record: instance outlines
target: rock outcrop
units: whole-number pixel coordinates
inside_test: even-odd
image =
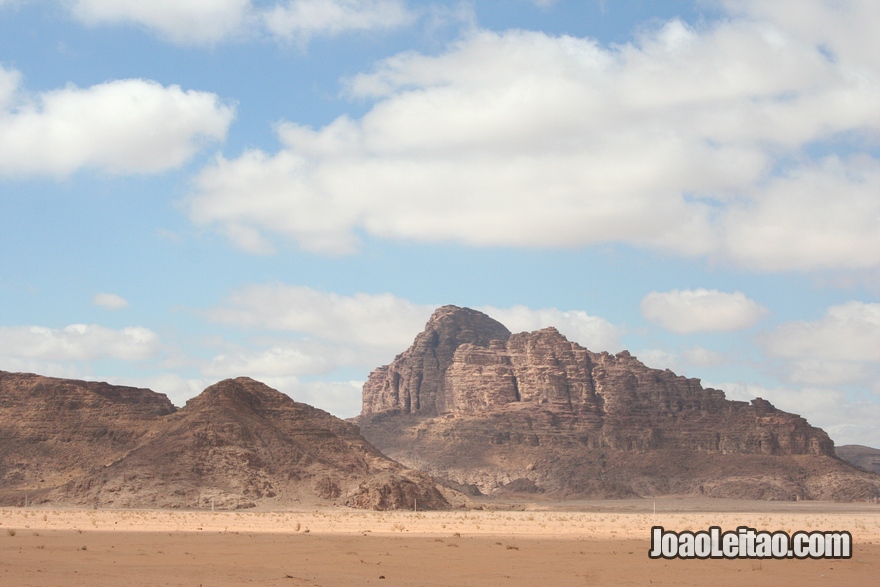
[[[0,372],[0,502],[4,503],[27,491],[36,495],[120,458],[142,442],[156,423],[177,410],[165,395],[144,389],[18,373]]]
[[[94,507],[235,508],[333,504],[376,509],[446,509],[453,493],[437,485],[427,474],[408,469],[384,456],[360,435],[357,427],[248,378],[221,381],[209,387],[178,410],[164,396],[148,390],[41,377],[33,375],[0,373],[0,505],[21,504],[26,491],[31,502]]]
[[[864,475],[834,457],[834,446],[827,434],[797,415],[779,410],[760,397],[748,402],[726,400],[723,391],[702,387],[699,380],[647,367],[628,353],[594,353],[568,340],[554,328],[510,335],[497,321],[472,310],[446,306],[437,310],[411,348],[399,355],[391,365],[375,370],[363,388],[363,413],[357,420],[365,437],[392,458],[460,486],[475,485],[486,494],[515,482],[526,488],[526,479],[551,495],[605,497],[667,493],[695,493],[722,497],[862,499],[880,495],[880,477]]]
[[[462,344],[471,344],[481,347],[488,346],[492,340],[507,340],[510,334],[506,327],[481,312],[453,306],[444,306],[435,311],[425,330],[417,336],[412,346],[402,354],[397,356],[392,364],[375,370],[364,387],[363,404],[363,413],[376,413],[394,410],[406,413],[419,413],[425,415],[435,415],[448,411],[444,380],[447,370],[453,362],[456,351]]]

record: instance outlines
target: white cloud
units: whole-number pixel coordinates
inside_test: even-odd
[[[125,299],[117,294],[109,293],[97,293],[93,299],[93,304],[109,310],[117,310],[125,308],[129,306],[129,302]]]
[[[862,44],[829,60],[826,48],[849,43],[844,25],[863,9],[849,2],[825,15],[832,33],[819,36],[780,13],[748,14],[693,28],[677,20],[648,31],[631,44],[606,48],[590,40],[525,31],[475,32],[436,56],[402,53],[349,80],[348,89],[354,98],[376,100],[370,111],[357,121],[344,116],[317,130],[288,122],[277,127],[284,148],[274,154],[252,149],[233,159],[221,158],[201,172],[188,204],[193,221],[231,234],[236,243],[263,251],[266,233],[284,234],[306,250],[335,254],[351,252],[358,246],[358,233],[380,238],[488,246],[575,247],[604,242],[622,242],[687,255],[708,255],[763,269],[880,266],[880,249],[872,238],[880,222],[876,203],[869,200],[880,163],[870,157],[810,162],[806,147],[832,139],[858,150],[861,138],[873,145],[880,130],[880,85],[871,27],[861,26]],[[785,160],[789,168],[774,180],[775,167]],[[820,222],[830,214],[841,222]],[[850,213],[869,204],[864,215]]]
[[[753,200],[731,206],[723,221],[723,230],[726,254],[742,265],[763,270],[808,269],[819,267],[854,269],[880,266],[880,241],[877,237],[880,223],[880,161],[867,156],[858,156],[843,160],[837,157],[830,157],[816,163],[803,165],[767,182]]]
[[[72,15],[78,20],[89,25],[101,25],[125,23],[139,24],[178,44],[212,44],[242,32],[252,15],[253,8],[250,0],[151,0],[147,2],[133,2],[129,0],[65,0]]]
[[[0,327],[0,357],[60,362],[67,361],[88,361],[101,358],[113,358],[128,361],[143,360],[154,356],[159,350],[159,336],[145,327],[128,327],[116,330],[97,325],[73,324],[60,329],[56,329],[36,326]]]
[[[291,0],[283,4],[279,4],[261,14],[266,27],[272,34],[289,41],[306,42],[313,36],[334,36],[343,32],[390,29],[398,28],[411,24],[416,17],[401,0]]]
[[[90,26],[126,24],[138,25],[173,43],[181,45],[212,45],[225,41],[257,35],[263,32],[280,39],[305,44],[315,36],[333,36],[352,31],[388,30],[410,25],[417,17],[402,0],[288,0],[281,2],[256,4],[251,0],[191,0],[182,2],[173,0],[152,0],[148,2],[133,2],[129,0],[62,0],[76,20]]]
[[[681,366],[681,359],[678,354],[665,349],[652,348],[640,350],[634,354],[642,363],[651,368],[663,370],[668,369],[678,373]]]
[[[748,401],[756,397],[761,397],[769,401],[779,409],[798,414],[806,418],[811,425],[819,427],[827,432],[836,445],[856,443],[880,447],[880,429],[876,424],[880,416],[880,404],[853,400],[840,390],[818,387],[795,388],[781,387],[768,387],[740,382],[740,383],[705,384],[711,387],[724,390],[728,399]]]
[[[210,321],[246,328],[260,328],[301,333],[317,340],[333,343],[333,350],[340,344],[355,348],[370,348],[396,353],[405,350],[424,327],[437,305],[417,304],[390,294],[374,294],[358,293],[348,296],[319,291],[308,287],[279,284],[249,285],[232,293],[222,305],[204,312]],[[572,340],[599,350],[619,349],[619,329],[605,320],[582,311],[562,311],[554,308],[532,309],[521,305],[508,308],[485,306],[476,308],[502,323],[514,332],[535,330],[553,325]],[[269,354],[301,353],[303,348],[275,349]],[[316,345],[305,354],[311,356],[322,349]]]
[[[358,293],[348,296],[318,291],[308,287],[277,284],[247,286],[232,293],[222,306],[207,311],[206,315],[211,321],[243,327],[298,332],[321,340],[352,345],[376,347],[397,352],[403,351],[423,328],[435,307],[415,304],[390,294],[374,294]]]
[[[41,93],[31,98],[11,101],[17,90],[18,73],[0,69],[0,174],[13,175],[50,174],[64,176],[86,167],[114,173],[155,173],[181,166],[208,143],[223,140],[234,115],[234,109],[221,103],[215,94],[182,89],[178,86],[164,86],[152,81],[137,79],[111,81],[86,88],[69,87]]]
[[[589,315],[583,311],[563,311],[555,308],[533,309],[520,305],[507,308],[485,306],[477,308],[503,324],[512,332],[533,331],[552,326],[556,328],[570,340],[578,343],[595,352],[610,351],[615,352],[621,349],[620,330],[609,322],[599,317]]]
[[[674,290],[667,292],[651,292],[644,297],[640,305],[643,316],[648,320],[657,324],[670,331],[682,334],[686,333],[712,331],[732,331],[748,328],[767,313],[766,309],[740,292],[729,293],[700,288],[695,290]]]
[[[176,374],[166,373],[142,377],[115,377],[109,382],[115,385],[122,385],[149,389],[166,395],[175,406],[182,407],[187,400],[199,394],[208,386],[217,381],[203,378],[183,378]]]
[[[783,324],[762,338],[762,344],[771,355],[787,359],[788,378],[793,382],[817,385],[839,385],[876,382],[880,376],[880,304],[851,301],[844,304],[831,306],[823,318],[815,321],[802,321]]]
[[[718,366],[729,361],[728,357],[723,353],[715,351],[699,346],[694,346],[680,350],[673,351],[656,348],[639,350],[635,354],[639,360],[649,367],[656,369],[669,369],[681,375],[687,376],[691,369]]]
[[[202,369],[206,375],[218,377],[234,377],[244,375],[260,379],[267,377],[320,375],[328,373],[341,366],[348,366],[362,362],[359,354],[349,349],[336,345],[329,345],[308,341],[292,341],[256,351],[240,349],[227,351],[214,357],[210,365]]]
[[[6,69],[0,65],[0,111],[5,110],[9,105],[13,103],[17,95],[21,81],[21,73],[15,70]]]
[[[362,405],[362,389],[364,381],[347,380],[343,381],[303,381],[295,377],[268,377],[261,380],[268,385],[286,394],[296,401],[308,404],[331,413],[341,418],[347,418],[356,416],[360,414]]]
[[[684,350],[681,354],[688,365],[703,367],[716,366],[724,363],[728,360],[724,353],[720,353],[700,346],[695,346]]]

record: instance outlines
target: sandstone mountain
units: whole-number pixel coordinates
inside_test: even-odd
[[[178,410],[162,395],[148,390],[0,372],[0,504],[20,503],[26,491],[31,502],[104,507],[212,507],[228,509],[259,505],[269,507],[338,503],[360,508],[383,509],[412,508],[433,509],[450,507],[444,495],[453,493],[438,487],[431,478],[388,459],[360,436],[356,427],[318,409],[297,402],[259,382],[246,378],[220,381]]]
[[[364,436],[383,452],[402,463],[447,480],[450,486],[481,493],[530,492],[562,497],[616,497],[665,494],[700,494],[709,496],[768,499],[870,499],[880,495],[880,478],[857,470],[835,457],[833,444],[825,432],[795,414],[782,412],[760,397],[748,402],[728,401],[722,391],[702,388],[700,381],[649,368],[625,351],[617,354],[595,353],[569,341],[554,328],[513,335],[501,324],[482,313],[453,306],[439,307],[411,347],[386,366],[374,370],[363,388],[363,412],[356,420]]]

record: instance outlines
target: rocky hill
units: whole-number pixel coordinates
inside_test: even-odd
[[[256,506],[285,507],[296,505],[338,504],[374,509],[449,508],[444,489],[423,473],[410,470],[383,456],[360,435],[356,427],[318,409],[297,402],[259,382],[246,378],[222,381],[209,387],[178,410],[162,395],[148,390],[0,372],[0,505],[20,504],[26,491],[31,502],[104,507],[212,507],[228,509]]]
[[[25,491],[39,494],[120,458],[144,440],[154,425],[177,410],[166,396],[149,390],[98,383],[52,378],[35,375],[0,371],[0,504],[7,504]]]
[[[844,461],[871,472],[880,474],[880,449],[859,445],[844,445],[835,447],[835,454]]]
[[[363,414],[356,419],[365,437],[391,458],[449,481],[450,485],[474,492],[532,492],[564,497],[615,497],[683,493],[758,499],[871,499],[880,495],[880,477],[859,471],[835,457],[833,444],[825,432],[795,414],[783,412],[758,397],[750,402],[728,401],[722,391],[702,388],[700,381],[649,368],[625,351],[617,354],[594,353],[570,341],[553,328],[515,335],[489,316],[469,309],[446,305],[435,312],[412,346],[388,365],[374,370],[363,389]]]

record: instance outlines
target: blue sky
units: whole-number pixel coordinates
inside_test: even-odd
[[[451,303],[482,309],[517,331],[553,326],[593,351],[628,349],[647,364],[703,380],[738,400],[760,396],[825,428],[838,443],[880,444],[880,148],[880,56],[872,39],[880,23],[880,5],[874,2],[791,1],[635,2],[596,1],[424,2],[389,0],[48,1],[0,0],[0,369],[145,386],[167,394],[178,406],[218,379],[246,374],[344,418],[359,413],[361,385],[369,372],[406,348],[437,306]]]

